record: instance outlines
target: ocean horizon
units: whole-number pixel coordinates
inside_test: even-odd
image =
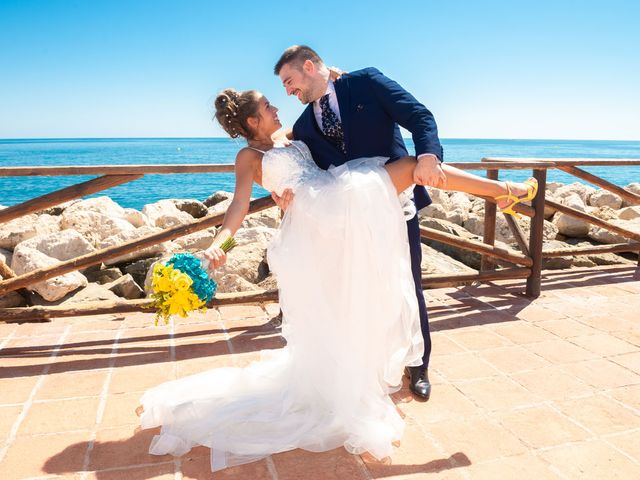
[[[246,144],[242,141],[226,138],[201,137],[161,138],[44,138],[0,139],[0,166],[118,165],[123,164],[216,164],[233,163],[236,152]],[[529,139],[498,139],[442,138],[445,162],[478,162],[484,157],[587,158],[629,158],[640,159],[640,141]],[[147,175],[141,179],[100,192],[91,196],[107,195],[124,207],[140,209],[146,204],[169,198],[195,198],[202,201],[217,190],[234,191],[234,175],[230,173],[202,174]],[[94,176],[14,177],[0,177],[0,205],[10,206],[89,179]],[[640,180],[640,167],[591,167],[585,169],[621,187]],[[566,183],[585,182],[558,170],[549,170],[548,180]],[[526,171],[502,171],[500,179],[521,180],[532,174]],[[266,190],[254,185],[253,197],[267,195]],[[409,151],[413,150],[413,141],[406,137],[405,142]],[[485,174],[479,170],[473,173]]]

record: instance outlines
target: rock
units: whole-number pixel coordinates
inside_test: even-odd
[[[38,235],[44,235],[55,232],[60,231],[60,222],[59,217],[46,214],[39,215],[33,214],[28,214],[3,224],[0,230],[0,248],[7,249],[14,249],[20,243]]]
[[[124,208],[124,218],[135,227],[139,228],[143,226],[153,226],[147,216],[141,212],[135,209],[131,208]]]
[[[124,272],[131,275],[136,283],[144,286],[146,281],[147,275],[151,270],[153,265],[163,257],[157,256],[156,257],[146,258],[141,259],[127,265],[123,267]],[[169,260],[170,256],[166,256],[165,261]]]
[[[142,213],[146,215],[153,226],[159,227],[164,229],[187,224],[192,223],[194,219],[191,215],[178,209],[174,203],[170,200],[160,200],[160,201],[150,204],[145,205],[142,210]]]
[[[464,212],[470,212],[472,205],[472,197],[465,193],[461,192],[453,192],[449,198],[451,204],[454,209],[458,209]]]
[[[547,182],[546,185],[546,193],[551,195],[555,193],[558,189],[564,186],[564,184],[559,182]]]
[[[419,217],[423,217],[446,220],[447,215],[447,211],[445,209],[441,204],[437,203],[433,203],[425,207],[419,211]]]
[[[61,261],[65,261],[90,253],[95,252],[95,247],[78,232],[72,229],[67,229],[61,231],[34,237],[18,244],[18,248],[22,246],[35,249],[51,257]]]
[[[236,233],[235,238],[238,245],[230,253],[227,258],[227,263],[217,271],[219,278],[229,274],[235,274],[240,276],[252,284],[256,284],[263,280],[270,273],[264,261],[267,247],[276,230],[265,227],[252,227],[254,228],[241,229]]]
[[[496,240],[505,243],[514,243],[515,240],[507,222],[503,215],[496,215]],[[468,219],[463,224],[464,228],[476,235],[483,236],[484,232],[484,219],[472,214],[470,214]],[[558,233],[558,228],[552,223],[545,220],[543,226],[543,240],[554,240]],[[516,220],[520,226],[526,238],[529,238],[531,221],[529,217],[523,216],[520,220]]]
[[[191,234],[175,239],[173,242],[185,250],[203,250],[209,248],[215,237],[215,232],[208,229],[195,232]]]
[[[455,273],[473,273],[476,271],[463,263],[427,245],[422,244],[422,260],[421,265],[422,275],[446,274]]]
[[[110,265],[129,261],[141,258],[156,256],[160,254],[165,254],[172,251],[174,245],[170,242],[161,242],[142,249],[138,249],[113,259],[105,261],[105,265]],[[100,248],[102,249],[122,244],[133,240],[151,235],[163,230],[157,227],[148,227],[144,226],[132,231],[118,233],[109,237],[104,239],[100,244]]]
[[[91,283],[105,284],[113,281],[123,276],[123,274],[120,269],[115,267],[107,268],[102,264],[101,268],[91,271],[82,273],[87,277],[87,280]]]
[[[607,206],[597,207],[587,206],[586,210],[588,213],[601,219],[607,221],[618,218],[618,212]]]
[[[271,290],[278,289],[278,285],[276,276],[272,273],[263,280],[257,284],[257,287],[264,290]]]
[[[640,206],[636,205],[637,206],[629,206],[622,209],[618,211],[618,218],[625,220],[633,220],[640,219]]]
[[[561,212],[557,212],[553,217],[552,223],[556,226],[560,234],[570,237],[586,237],[589,231],[589,223],[582,220]],[[586,207],[582,201],[581,197],[576,194],[572,194],[563,198],[560,203],[577,210],[581,212],[586,212]]]
[[[442,206],[446,210],[450,210],[453,206],[448,193],[446,191],[442,190],[432,187],[427,187],[428,192],[432,200],[433,204],[438,204]]]
[[[27,301],[22,295],[15,291],[12,291],[0,297],[0,308],[10,308],[26,306],[27,305]],[[2,279],[1,275],[0,279]]]
[[[250,215],[248,215],[242,223],[242,228],[264,227],[273,228],[278,228],[281,221],[281,210],[277,207],[273,207]]]
[[[55,206],[50,207],[40,211],[38,214],[48,214],[53,216],[57,216],[61,215],[64,210],[74,204],[82,200],[74,199]]]
[[[634,182],[624,187],[624,189],[630,192],[640,196],[640,183]],[[636,203],[631,203],[624,199],[623,198],[622,207],[626,207],[630,206],[637,205]]]
[[[227,200],[231,200],[233,197],[233,193],[224,191],[217,191],[202,202],[206,207],[212,207],[217,204],[223,201]]]
[[[36,283],[28,287],[28,289],[36,292],[48,301],[55,301],[63,297],[70,292],[87,285],[87,279],[80,273],[76,271]],[[25,247],[17,247],[14,251],[11,267],[14,272],[19,275],[38,269],[58,264],[58,260],[48,256],[41,252],[33,248]]]
[[[594,225],[591,225],[588,236],[593,240],[600,243],[610,244],[619,243],[628,243],[630,240],[622,235]],[[631,231],[640,235],[640,222],[618,219],[609,221],[612,224]]]
[[[208,207],[208,215],[213,215],[224,214],[227,210],[231,204],[232,200],[228,199],[215,204],[214,206]]]
[[[632,264],[636,263],[634,262],[614,253],[599,253],[601,254],[580,255],[574,256],[574,260],[573,267],[581,267],[583,266],[590,267],[601,265]],[[588,247],[600,245],[599,243],[588,240],[569,239],[567,243],[572,246],[581,247]]]
[[[254,291],[260,290],[264,289],[250,282],[238,274],[228,273],[216,278],[218,285],[217,293],[225,293],[249,291]]]
[[[125,210],[108,196],[99,196],[74,202],[73,204],[64,209],[64,213],[70,216],[77,212],[84,211],[89,211],[99,213],[108,217],[114,217],[125,218]]]
[[[544,269],[563,269],[570,268],[573,264],[574,256],[567,256],[565,257],[557,257],[543,258],[542,267]],[[558,249],[571,247],[569,244],[558,240],[551,240],[543,242],[543,250]]]
[[[608,207],[616,210],[620,208],[622,204],[622,198],[618,195],[614,193],[607,190],[601,189],[591,194],[589,198],[589,205],[596,207]]]
[[[592,193],[596,192],[596,189],[587,185],[578,182],[574,182],[574,183],[562,186],[553,192],[553,199],[559,202],[563,199],[573,194],[578,195],[582,201],[586,208],[586,206]]]
[[[190,215],[194,218],[201,218],[209,214],[208,213],[207,206],[201,202],[195,199],[169,199],[179,210],[184,212]]]
[[[60,225],[62,229],[72,229],[78,232],[97,248],[99,248],[103,240],[109,237],[123,233],[135,232],[136,228],[128,221],[124,217],[116,216],[112,216],[91,210],[80,210],[74,207],[78,204],[74,204],[73,206],[65,210],[61,215]]]
[[[93,283],[89,283],[86,287],[65,298],[60,304],[71,304],[88,302],[111,301],[117,301],[121,299],[118,296],[104,286]]]
[[[0,248],[0,261],[2,261],[8,266],[10,266],[12,261],[13,254],[11,251]]]
[[[103,285],[104,287],[119,296],[128,299],[135,299],[144,297],[144,293],[142,289],[134,280],[130,274],[126,274],[109,283]]]
[[[446,220],[458,225],[462,226],[469,216],[469,211],[464,211],[458,208],[454,208],[453,210],[446,212],[445,219]]]

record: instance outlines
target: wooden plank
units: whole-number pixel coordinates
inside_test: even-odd
[[[420,226],[421,237],[438,241],[443,243],[490,256],[515,264],[528,266],[532,266],[532,259],[516,251],[498,248],[494,246],[487,245],[478,241],[460,238],[460,237],[433,229],[428,227]]]
[[[640,242],[640,235],[632,231],[623,228],[598,218],[594,216],[561,204],[551,200],[546,200],[547,204],[559,211],[583,220],[589,223],[599,226],[608,230],[614,232],[638,242]]]
[[[16,277],[16,275],[10,267],[1,259],[0,260],[0,276],[4,279],[12,278]]]
[[[595,175],[576,167],[570,166],[560,166],[559,169],[591,183],[604,189],[614,193],[631,203],[636,204],[640,204],[640,195],[628,191]]]
[[[617,243],[619,244],[597,245],[598,246],[571,247],[556,249],[543,250],[542,254],[544,258],[559,257],[564,256],[585,255],[605,253],[634,252],[640,252],[640,243]]]
[[[514,215],[504,214],[504,216],[511,231],[523,254],[530,256],[529,248],[526,241],[524,232],[513,216]]]
[[[167,174],[190,173],[225,173],[234,172],[234,164],[146,164],[144,165],[89,165],[67,166],[28,166],[0,167],[0,176],[59,176],[82,175],[114,175],[119,174],[124,175]]]
[[[483,232],[483,242],[488,245],[495,246],[496,217],[497,207],[495,199],[486,197],[485,202],[484,227]],[[495,269],[495,264],[491,261],[489,256],[483,255],[481,258],[481,270],[491,270]],[[499,176],[499,170],[487,170],[486,175],[488,179],[494,180],[498,180]]]
[[[506,157],[486,157],[482,158],[482,162],[505,162],[509,163],[518,162],[529,163],[539,161],[551,162],[557,166],[636,166],[640,165],[640,159],[604,159],[582,158],[543,158],[521,157],[516,158]]]
[[[480,281],[481,282],[509,279],[521,279],[528,278],[531,273],[531,269],[524,267],[514,267],[512,268],[499,269],[490,271],[483,271],[475,273],[461,274],[449,274],[429,275],[422,277],[422,284],[423,288],[440,288],[451,287]]]
[[[141,249],[204,229],[220,225],[224,218],[224,213],[207,216],[188,224],[175,227],[144,237],[129,241],[119,245],[107,248],[44,268],[32,271],[14,278],[4,280],[0,282],[0,296],[11,291],[19,289],[40,281],[55,277],[69,272],[74,271],[115,258],[135,250]],[[276,205],[270,195],[251,201],[248,213],[254,213]]]
[[[526,295],[532,298],[537,298],[540,294],[541,287],[542,255],[544,220],[545,197],[546,185],[546,169],[534,169],[534,177],[538,182],[538,193],[531,203],[536,213],[531,222],[529,244],[529,253],[533,263],[531,266],[531,275],[527,278]]]
[[[58,205],[66,201],[78,198],[98,192],[125,183],[142,178],[144,175],[109,175],[100,177],[81,183],[73,185],[9,207],[0,211],[0,223],[4,223],[24,215],[40,211],[51,206]]]

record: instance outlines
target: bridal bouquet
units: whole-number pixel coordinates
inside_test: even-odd
[[[178,315],[182,317],[187,317],[188,313],[195,310],[205,311],[207,303],[215,296],[217,284],[208,274],[203,263],[207,260],[202,261],[190,253],[175,254],[166,264],[158,263],[153,267],[151,297],[153,301],[149,308],[155,308],[156,312],[155,325],[161,317],[167,323],[172,315]],[[221,245],[222,251],[229,252],[236,244],[234,239],[230,237]]]

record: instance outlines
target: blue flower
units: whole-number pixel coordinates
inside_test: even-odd
[[[193,281],[192,289],[199,299],[208,302],[214,297],[217,289],[217,283],[209,277],[206,271],[202,268],[200,260],[190,253],[175,254],[166,264],[170,265],[188,275]]]

